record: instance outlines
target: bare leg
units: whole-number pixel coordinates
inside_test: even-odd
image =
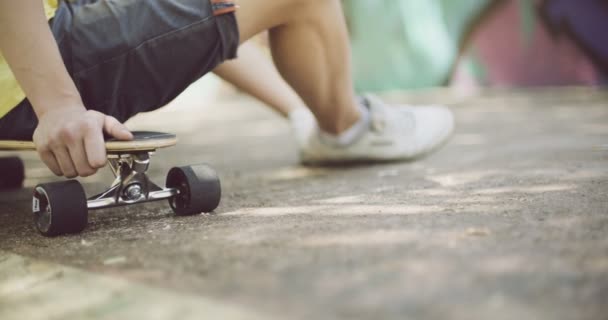
[[[350,51],[347,32],[340,1],[336,0],[274,0],[270,1],[248,0],[239,0],[240,9],[236,12],[242,43],[263,30],[269,30],[273,57],[280,73],[302,98],[314,114],[323,130],[329,133],[338,134],[350,128],[361,116],[356,104],[351,72]]]
[[[257,98],[275,110],[286,118],[290,112],[298,108],[306,108],[306,106],[299,97],[280,75],[269,57],[252,43],[245,43],[239,49],[239,55],[238,59],[225,62],[214,70],[216,74],[245,92]]]

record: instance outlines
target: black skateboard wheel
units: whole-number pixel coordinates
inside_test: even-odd
[[[221,187],[219,178],[215,170],[209,166],[204,164],[181,167],[175,167],[170,170],[167,176],[166,185],[169,188],[174,188],[178,190],[179,194],[169,199],[169,202],[176,215],[181,216],[192,215],[211,212],[217,208],[220,202],[221,196]]]
[[[81,184],[75,180],[64,181],[37,185],[34,190],[34,194],[32,203],[36,227],[41,234],[45,236],[56,236],[65,234],[78,233],[82,231],[86,228],[88,220],[87,200],[85,192]]]
[[[0,158],[0,190],[18,189],[22,187],[25,179],[25,170],[24,165],[22,161],[19,157],[8,157],[4,158]]]

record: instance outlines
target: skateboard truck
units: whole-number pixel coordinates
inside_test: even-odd
[[[145,202],[156,201],[171,198],[180,194],[178,188],[162,188],[151,181],[146,173],[150,164],[150,158],[153,152],[140,152],[128,154],[109,154],[108,157],[109,166],[116,178],[108,190],[92,197],[87,200],[87,209],[99,209]]]
[[[88,198],[82,185],[76,180],[40,184],[35,187],[32,202],[32,210],[34,214],[35,226],[42,235],[51,236],[80,232],[85,229],[88,223],[88,211],[167,199],[175,214],[181,216],[210,212],[216,209],[221,199],[221,185],[217,174],[210,166],[203,164],[171,168],[167,175],[164,189],[150,180],[147,174],[152,156],[157,149],[173,146],[178,142],[175,135],[158,132],[143,132],[133,132],[135,138],[131,141],[106,141],[106,149],[109,166],[116,178],[106,191]],[[0,187],[21,187],[24,177],[23,161],[15,157],[4,160],[3,164],[7,164],[3,168],[15,178],[6,180],[5,186],[0,183]],[[35,147],[32,141],[0,141],[0,149],[8,150],[34,151]]]
[[[172,168],[167,174],[166,187],[162,188],[151,181],[146,173],[150,164],[150,156],[154,150],[146,151],[112,153],[108,152],[108,159],[109,165],[116,178],[107,191],[87,199],[84,189],[78,181],[72,180],[37,185],[34,190],[33,205],[36,226],[40,233],[46,236],[54,236],[64,234],[82,232],[88,223],[88,210],[93,210],[168,199],[171,207],[176,215],[183,216],[215,211],[219,204],[221,196],[221,188],[219,179],[216,172],[210,167],[204,164]]]

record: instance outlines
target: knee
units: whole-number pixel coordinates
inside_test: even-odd
[[[319,10],[320,10],[327,7],[328,6],[332,6],[341,5],[341,0],[317,0],[313,1],[309,0],[292,0],[295,2],[299,5],[304,6],[308,8]]]
[[[312,15],[318,17],[320,12],[326,12],[331,11],[337,8],[341,8],[341,0],[313,0],[315,1],[307,0],[286,0],[289,2],[290,6],[289,12],[293,13],[297,17],[304,17]]]

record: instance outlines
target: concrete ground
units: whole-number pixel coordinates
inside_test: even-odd
[[[485,91],[464,97],[444,90],[388,95],[388,100],[408,102],[437,102],[451,105],[457,116],[457,130],[452,140],[438,152],[418,162],[339,168],[307,168],[298,165],[297,151],[285,122],[248,98],[237,96],[211,103],[194,90],[184,95],[176,107],[136,118],[130,127],[176,132],[181,140],[179,146],[156,153],[151,176],[161,184],[169,166],[208,161],[221,173],[224,195],[216,214],[175,218],[166,202],[92,212],[88,229],[83,234],[50,239],[41,237],[33,230],[30,209],[31,186],[52,179],[33,154],[23,154],[28,166],[27,189],[0,194],[0,319],[78,318],[82,319],[187,318],[245,319],[254,318],[303,319],[443,319],[608,319],[608,149],[599,146],[608,144],[608,91],[568,88],[537,91]],[[90,194],[101,190],[112,179],[107,171],[84,181]]]

